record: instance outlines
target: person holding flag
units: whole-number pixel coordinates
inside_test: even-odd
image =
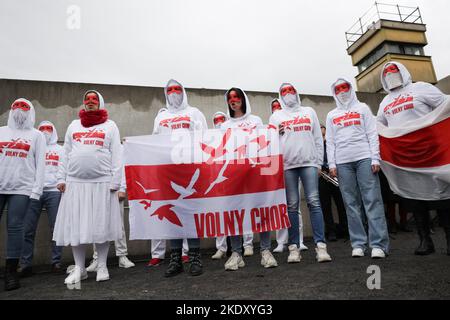
[[[381,103],[377,114],[378,130],[380,137],[381,165],[393,192],[401,197],[406,210],[413,213],[416,222],[420,243],[415,251],[415,255],[428,255],[435,252],[435,247],[430,235],[430,210],[438,210],[439,217],[446,234],[447,244],[447,254],[450,254],[450,140],[447,134],[450,130],[450,99],[434,86],[430,84],[422,82],[413,83],[410,73],[404,65],[398,62],[393,61],[385,64],[381,74],[381,80],[384,90],[388,93]]]

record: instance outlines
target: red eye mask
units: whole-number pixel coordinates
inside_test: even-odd
[[[335,94],[338,95],[341,93],[345,92],[349,92],[350,90],[350,85],[347,83],[343,83],[341,84],[336,86],[335,89]]]
[[[288,94],[293,94],[293,95],[297,94],[297,93],[294,87],[290,86],[286,86],[281,89],[281,94],[282,96],[286,96]]]
[[[167,95],[176,94],[182,94],[182,87],[178,85],[173,85],[175,86],[171,86],[167,88]]]
[[[39,127],[39,131],[44,132],[48,132],[52,133],[53,131],[53,127],[49,125],[44,125]]]
[[[231,103],[241,102],[242,104],[242,99],[240,98],[236,92],[233,91],[229,93],[228,100],[228,104],[231,105]]]
[[[221,115],[216,116],[213,120],[214,124],[216,125],[224,123],[226,120],[225,116]]]
[[[83,103],[86,105],[92,104],[96,106],[99,106],[99,99],[96,93],[90,93],[86,95]]]
[[[13,104],[11,109],[13,110],[20,109],[24,111],[29,111],[31,108],[27,103],[22,101],[18,101]]]
[[[398,73],[399,71],[398,67],[396,65],[392,64],[390,65],[389,65],[385,68],[383,72],[383,76],[385,76],[389,73]]]
[[[273,103],[272,106],[272,114],[275,110],[276,111],[282,110],[282,108],[279,102],[277,101]]]

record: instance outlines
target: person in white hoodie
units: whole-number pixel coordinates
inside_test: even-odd
[[[279,90],[279,94],[282,110],[274,113],[269,120],[270,124],[280,129],[280,140],[284,159],[285,183],[289,218],[291,223],[289,230],[289,252],[288,263],[297,263],[301,261],[300,249],[299,216],[300,199],[299,190],[299,181],[301,181],[305,191],[305,195],[310,213],[314,239],[316,246],[316,258],[319,263],[332,261],[327,251],[324,227],[324,220],[319,197],[319,171],[322,165],[324,150],[320,124],[315,111],[309,107],[301,106],[301,101],[298,93],[292,84],[284,83]]]
[[[256,128],[264,125],[260,117],[251,114],[251,106],[248,98],[244,91],[239,88],[230,88],[225,95],[225,101],[228,107],[228,112],[229,120],[224,123],[220,129],[239,128]],[[232,250],[232,255],[225,264],[225,269],[229,271],[235,271],[245,266],[245,263],[242,257],[242,238],[244,238],[244,256],[249,256],[253,255],[253,246],[252,242],[253,238],[253,234],[249,234],[242,236],[231,236],[230,239]],[[273,268],[278,266],[277,262],[270,251],[271,243],[270,232],[262,232],[260,236],[261,265],[267,268]]]
[[[49,227],[52,235],[53,232],[61,196],[61,192],[57,188],[57,174],[59,166],[64,156],[64,151],[63,147],[57,144],[58,140],[58,136],[55,126],[49,121],[43,121],[38,125],[38,130],[44,134],[47,146],[45,157],[45,176],[43,193],[39,200],[31,199],[25,219],[24,228],[24,240],[20,263],[21,269],[21,277],[32,276],[32,264],[34,249],[34,242],[37,228],[42,209],[45,207],[48,217]],[[61,265],[61,261],[62,247],[57,246],[54,241],[52,243],[51,257],[52,273],[58,273],[62,272]]]
[[[287,247],[288,241],[288,229],[276,230],[276,235],[277,247],[272,251],[275,253],[280,253],[284,252]],[[300,243],[300,250],[305,252],[309,248],[305,246],[303,242],[303,222],[301,213],[299,210],[299,221]],[[272,100],[270,104],[271,114],[273,114],[278,111],[282,111],[281,101],[277,98]]]
[[[88,275],[85,267],[86,244],[95,244],[98,253],[97,282],[109,280],[109,273],[106,265],[109,246],[109,242],[119,240],[122,234],[122,226],[118,196],[121,180],[122,159],[119,129],[114,121],[108,119],[108,115],[103,98],[99,92],[90,89],[83,97],[84,109],[80,110],[79,115],[80,119],[74,121],[68,126],[64,141],[65,157],[59,168],[57,188],[63,193],[57,216],[53,237],[57,245],[64,246],[72,246],[75,266],[65,280],[65,284],[71,285],[87,279]]]
[[[46,144],[44,135],[34,128],[35,118],[35,111],[31,102],[22,98],[16,100],[11,106],[7,126],[0,127],[0,218],[2,217],[5,206],[7,207],[7,231],[6,260],[4,282],[6,291],[14,290],[20,288],[19,276],[17,271],[23,245],[24,221],[30,199],[39,200],[43,192],[45,171],[45,160]]]
[[[228,237],[222,236],[224,237],[217,237],[216,240],[216,247],[217,251],[216,252],[211,258],[214,260],[219,260],[225,257],[226,257],[229,246],[228,245],[227,239]],[[223,112],[218,111],[220,112],[216,112],[213,116],[213,124],[215,129],[221,129],[223,123],[225,123],[228,119],[227,115]]]
[[[175,80],[170,79],[164,89],[167,110],[160,112],[155,119],[153,134],[171,134],[175,131],[184,130],[190,131],[205,130],[208,128],[206,119],[200,110],[189,105],[185,89],[181,83]],[[182,258],[183,244],[183,239],[174,239],[170,241],[171,248],[171,252],[169,265],[165,273],[165,277],[173,277],[183,272]],[[203,272],[203,267],[200,254],[200,239],[187,239],[189,262],[189,274],[192,276],[200,276]],[[161,240],[152,240],[152,258],[155,251],[162,251],[154,249],[159,247],[165,249],[165,241]]]
[[[421,82],[413,83],[410,73],[404,65],[396,61],[392,61],[384,64],[381,75],[381,82],[385,91],[388,93],[380,104],[377,116],[377,121],[381,124],[390,128],[400,128],[405,126],[408,121],[413,121],[419,119],[428,114],[445,103],[448,98],[439,89],[429,83]],[[435,252],[434,244],[430,235],[430,210],[437,210],[441,224],[445,230],[447,241],[447,254],[450,255],[450,200],[432,201],[424,201],[412,199],[401,199],[403,205],[406,210],[413,213],[415,220],[420,241],[419,245],[415,251],[415,255],[428,255]]]
[[[389,251],[389,238],[385,216],[380,184],[378,173],[380,169],[380,156],[378,135],[376,129],[376,120],[369,107],[359,101],[351,83],[345,79],[340,78],[334,83],[331,88],[337,107],[328,114],[326,125],[326,141],[329,171],[332,177],[338,177],[347,215],[350,238],[353,250],[352,257],[363,257],[368,243],[371,250],[371,256],[376,259],[385,258]],[[369,238],[367,235],[362,218],[365,213],[369,228]],[[365,209],[362,213],[362,204]]]

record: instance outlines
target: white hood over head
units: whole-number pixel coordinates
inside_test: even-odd
[[[383,87],[385,91],[389,93],[394,90],[399,89],[397,88],[392,90],[390,89],[389,88],[384,75],[384,71],[387,66],[391,64],[396,65],[400,72],[400,75],[402,79],[402,84],[401,88],[403,88],[407,86],[412,83],[412,78],[410,73],[404,65],[398,62],[394,61],[390,61],[383,66],[381,74],[381,82]]]
[[[359,103],[355,90],[351,82],[348,80],[344,78],[338,78],[337,81],[332,84],[331,88],[332,94],[335,100],[338,109],[348,110],[353,104],[358,103]],[[345,104],[339,99],[335,93],[335,87],[344,83],[348,83],[350,87],[349,95],[349,100]]]
[[[83,95],[83,99],[85,98],[87,94],[92,93],[98,94],[97,95],[99,99],[99,109],[105,109],[105,105],[103,96],[97,91],[95,90],[89,90]]]
[[[225,101],[228,108],[228,117],[230,121],[240,121],[246,118],[250,115],[251,115],[251,106],[248,97],[245,92],[245,91],[237,87],[233,87],[226,92],[225,97]],[[228,94],[234,90],[240,90],[242,93],[244,97],[244,101],[245,105],[244,104],[245,109],[245,113],[242,117],[238,118],[234,118],[234,112],[231,108],[228,103]]]
[[[298,90],[290,83],[284,83],[280,86],[279,91],[279,100],[281,104],[283,110],[290,112],[295,112],[299,110],[301,106],[301,99],[298,93]],[[287,96],[283,97],[281,93],[282,89],[289,86],[291,86],[296,90],[297,94],[292,97],[294,104],[290,105],[288,105],[287,100]]]
[[[47,145],[53,145],[57,144],[58,140],[58,135],[55,127],[53,123],[49,121],[43,121],[38,125],[38,129],[42,126],[52,126],[53,130],[51,135],[49,139],[46,137]],[[44,136],[46,136],[47,135],[45,133]]]
[[[188,106],[187,95],[185,89],[183,85],[177,81],[173,79],[169,80],[164,90],[166,101],[166,108],[167,108],[169,112],[174,113],[184,110],[189,107]],[[175,86],[173,85],[180,86],[182,89],[182,99],[181,97],[180,102],[178,105],[174,104],[172,104],[167,93],[167,89],[172,86]]]
[[[33,128],[35,123],[35,110],[33,104],[29,100],[22,98],[18,98],[20,99],[15,100],[11,106],[11,110],[10,110],[7,124],[10,129],[17,130],[28,130]],[[18,109],[12,111],[12,106],[17,102],[25,102],[30,107],[30,111],[25,111]]]

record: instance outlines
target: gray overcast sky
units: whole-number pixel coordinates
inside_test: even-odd
[[[163,86],[169,78],[176,78],[189,87],[223,89],[232,86],[239,86],[246,90],[275,91],[282,82],[289,81],[295,83],[301,93],[329,95],[329,84],[340,75],[353,79],[357,72],[346,52],[345,33],[361,15],[374,4],[374,0],[222,0],[102,0],[0,0],[0,78],[141,85],[148,86]],[[381,2],[420,7],[427,27],[429,44],[425,54],[432,55],[439,80],[450,74],[449,0],[385,0]],[[68,29],[67,23],[70,19],[67,8],[75,3],[81,9],[80,29]]]

